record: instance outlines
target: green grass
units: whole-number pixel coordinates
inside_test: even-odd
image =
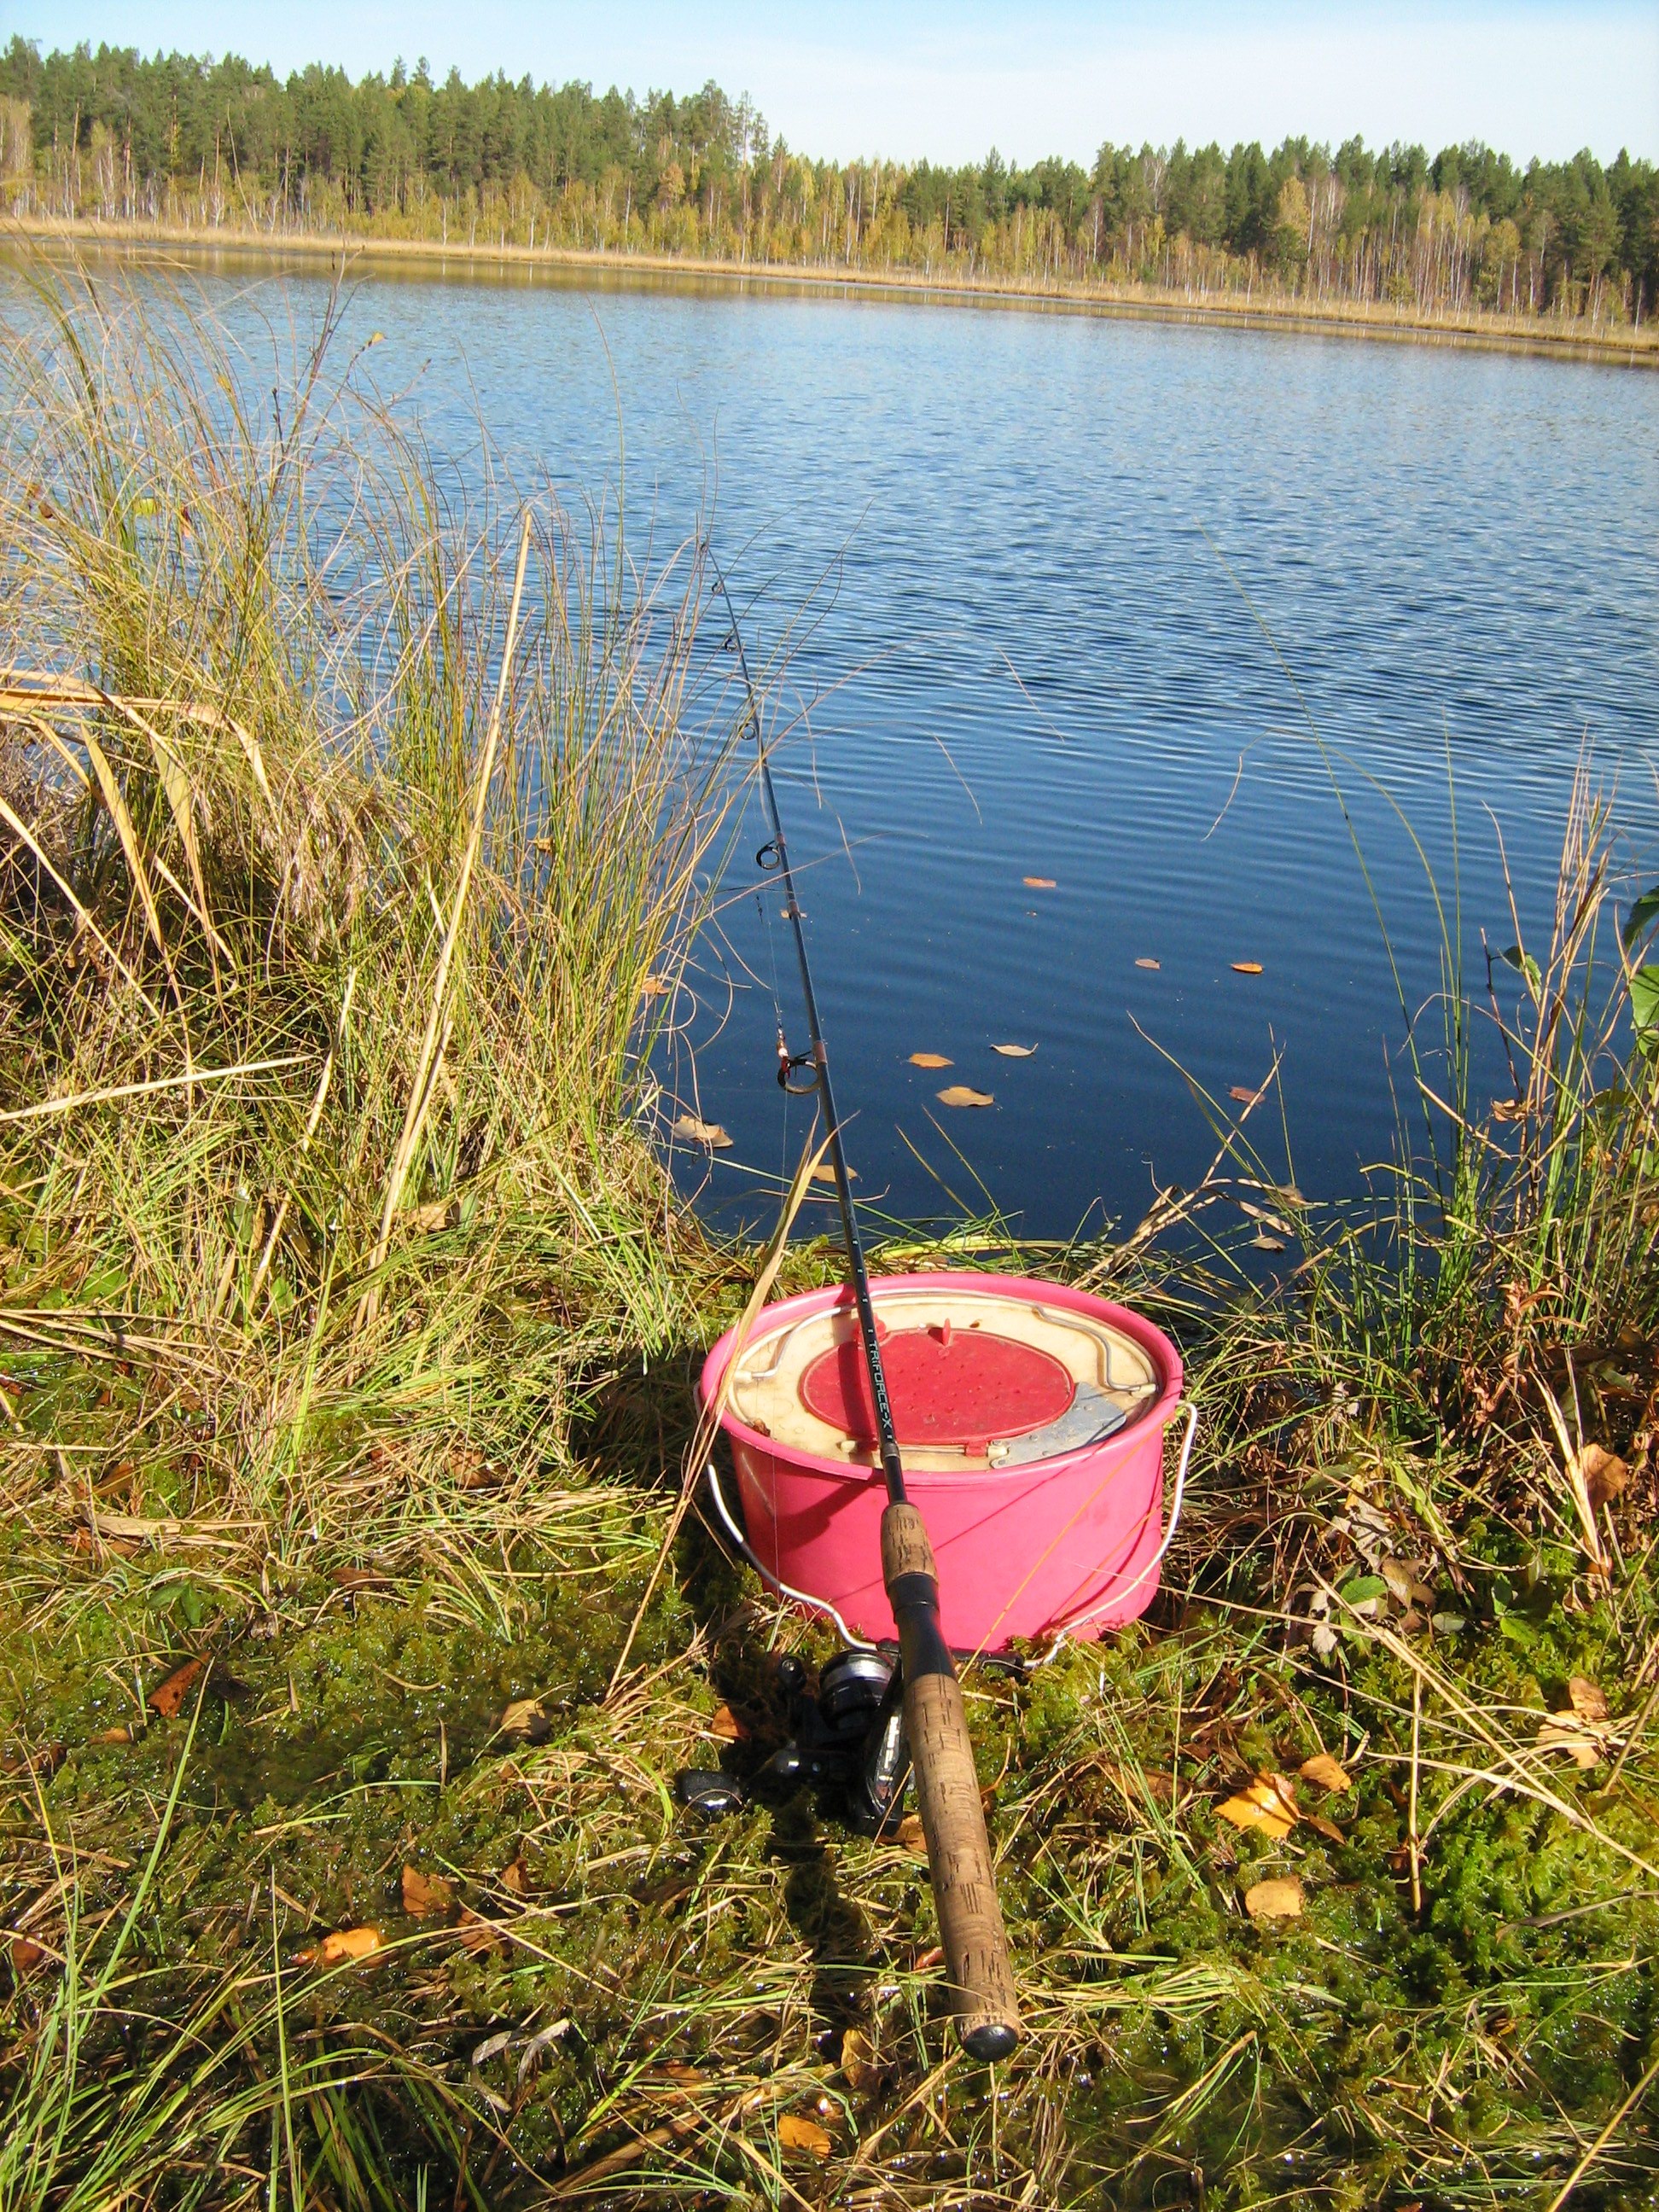
[[[1659,1938],[1659,1618],[1650,1565],[1659,1338],[1650,1058],[1632,1042],[1628,956],[1611,926],[1610,823],[1585,795],[1567,827],[1555,934],[1472,1006],[1449,963],[1447,1046],[1419,1057],[1428,1133],[1353,1206],[1311,1207],[1216,1102],[1216,1169],[1122,1237],[1040,1261],[1133,1297],[1176,1330],[1206,1415],[1189,1517],[1152,1616],[1109,1644],[967,1685],[1030,2035],[995,2077],[952,2051],[922,1863],[840,1831],[808,1800],[700,1827],[672,1801],[675,1769],[721,1755],[709,1723],[728,1704],[756,1759],[782,1726],[773,1655],[826,1656],[818,1632],[773,1611],[691,1516],[652,1587],[678,1489],[698,1352],[744,1305],[758,1255],[714,1242],[677,1206],[651,1143],[650,984],[687,957],[729,821],[730,757],[693,687],[699,579],[684,555],[639,576],[611,529],[536,502],[512,654],[518,502],[470,509],[327,346],[296,362],[234,348],[194,307],[42,281],[7,306],[0,485],[0,787],[11,824],[0,852],[0,2203],[9,2208],[635,2205],[1536,2207],[1659,2202],[1648,2108]],[[1353,1777],[1278,1837],[1219,1815],[1230,1794],[1323,1752]],[[1469,1099],[1462,1041],[1483,1009],[1510,1030],[1520,1119]],[[1607,1720],[1540,1742],[1576,1680],[1603,1691]],[[1253,1920],[1247,1890],[1295,1876],[1301,1917]],[[1587,1443],[1627,1464],[1622,1494],[1593,1505]],[[815,1243],[787,1253],[784,1287],[823,1278],[835,1255]],[[322,1939],[368,1926],[378,1948],[330,1967]],[[437,1911],[405,1911],[404,1869],[449,1888]],[[163,1712],[151,1695],[192,1656],[210,1661]],[[1261,1209],[1288,1249],[1264,1288]],[[499,1725],[524,1698],[542,1708],[531,1737]],[[908,1240],[884,1264],[925,1265],[942,1247]]]

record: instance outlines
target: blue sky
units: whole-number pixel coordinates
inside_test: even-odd
[[[1563,155],[1587,144],[1606,159],[1620,148],[1659,155],[1659,6],[1652,0],[1528,0],[1502,7],[1480,0],[1376,0],[1370,5],[1223,0],[845,0],[835,6],[791,0],[703,8],[665,0],[0,0],[0,27],[51,45],[87,40],[243,53],[284,70],[318,58],[360,71],[425,54],[440,75],[453,64],[470,77],[501,66],[514,76],[689,89],[709,77],[753,97],[771,125],[806,151],[964,161],[992,144],[1022,161],[1051,151],[1087,160],[1102,140],[1278,138],[1294,131],[1334,141],[1357,131],[1375,143],[1398,137],[1437,145],[1474,136],[1517,155]]]

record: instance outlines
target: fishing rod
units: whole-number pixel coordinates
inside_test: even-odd
[[[904,1717],[957,2033],[969,2056],[986,2062],[1006,2057],[1020,2039],[1019,2015],[962,1692],[940,1625],[938,1571],[921,1513],[908,1498],[890,1401],[875,1313],[798,899],[757,695],[726,580],[710,544],[704,546],[730,623],[727,646],[737,653],[756,743],[761,786],[772,836],[757,855],[757,865],[781,880],[796,951],[810,1042],[808,1053],[792,1055],[780,1024],[778,1080],[787,1089],[815,1091],[824,1115],[847,1259],[874,1413],[878,1450],[887,1492],[880,1536],[884,1586],[898,1629]],[[807,1083],[791,1084],[797,1069],[811,1071]]]

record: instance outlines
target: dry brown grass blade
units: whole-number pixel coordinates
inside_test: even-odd
[[[634,1615],[607,1688],[607,1698],[615,1695],[641,1623],[692,1498],[725,1409],[740,1354],[775,1281],[795,1218],[830,1146],[831,1133],[828,1132],[815,1150],[809,1144],[796,1170],[774,1231],[733,1337],[732,1350],[714,1395],[703,1408],[683,1465],[681,1490],[647,1583]]]
[[[119,786],[103,748],[89,732],[83,732],[82,739],[103,799],[115,827],[145,917],[146,926],[169,977],[173,981],[172,959],[135,827]]]
[[[335,1037],[327,1054],[308,1118],[295,1154],[295,1168],[306,1158],[319,1127],[331,1085],[340,1042],[343,1039],[357,981],[357,970],[354,969],[349,973],[335,1026]],[[248,1300],[250,1310],[257,1300],[291,1206],[293,1192],[291,1182],[277,1207],[249,1291]]]
[[[101,932],[88,909],[50,858],[32,830],[1,794],[0,817],[25,844],[71,907],[80,927],[91,936],[112,964],[137,991],[152,1016],[160,1020],[160,1010],[146,992],[138,977]]]
[[[295,1054],[242,1062],[229,1066],[195,1067],[185,1073],[114,1086],[38,1103],[27,1108],[0,1113],[0,1124],[21,1122],[74,1111],[82,1108],[241,1077],[273,1072],[309,1064],[313,1054]]]
[[[449,978],[483,836],[517,636],[523,588],[532,538],[532,515],[526,508],[522,521],[512,599],[498,683],[476,780],[471,819],[447,927],[441,944],[427,1025],[410,1088],[403,1129],[387,1180],[380,1231],[368,1265],[371,1281],[360,1308],[360,1320],[366,1325],[373,1322],[379,1311],[378,1272],[384,1264],[404,1187],[428,1110],[434,1069],[441,1051],[441,1034],[447,1022]]]

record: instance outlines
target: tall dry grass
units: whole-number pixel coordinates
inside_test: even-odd
[[[0,1327],[35,1350],[96,1339],[167,1367],[212,1432],[195,1496],[173,1506],[311,1527],[327,1516],[307,1436],[364,1406],[403,1403],[413,1429],[453,1433],[459,1404],[480,1450],[559,1449],[571,1375],[587,1350],[670,1334],[676,1293],[661,1257],[667,1194],[634,1118],[657,979],[681,957],[726,815],[724,745],[687,723],[700,581],[692,548],[641,580],[601,516],[574,517],[545,497],[467,505],[344,353],[337,299],[314,335],[233,337],[191,299],[37,272],[10,297],[0,376],[0,893],[4,1240],[28,1258]],[[490,1355],[506,1315],[544,1312],[547,1356],[501,1374]]]

